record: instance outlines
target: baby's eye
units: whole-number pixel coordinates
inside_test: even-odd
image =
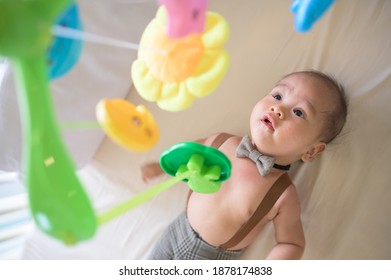
[[[274,99],[279,100],[279,101],[283,99],[282,98],[281,94],[277,93],[276,93],[272,95]]]
[[[299,117],[304,119],[305,116],[303,112],[299,109],[294,109],[293,111],[295,115]]]

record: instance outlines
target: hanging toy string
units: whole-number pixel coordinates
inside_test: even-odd
[[[152,198],[162,192],[173,186],[184,179],[192,176],[192,170],[187,172],[179,175],[161,183],[139,194],[133,198],[118,205],[114,207],[105,213],[97,217],[99,226],[100,225],[104,224],[118,217],[128,211],[136,207]]]
[[[99,124],[98,122],[90,121],[79,121],[77,122],[67,122],[59,124],[59,126],[63,129],[69,129],[73,130],[84,129],[89,129],[100,128]]]
[[[88,42],[96,43],[110,46],[124,48],[134,50],[140,49],[140,45],[133,43],[107,37],[94,34],[83,31],[59,25],[55,25],[52,29],[52,34],[56,36],[66,38],[78,40],[82,40]],[[158,52],[166,55],[166,51],[154,48],[148,48],[148,50]]]

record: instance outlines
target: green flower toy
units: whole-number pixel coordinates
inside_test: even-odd
[[[192,142],[183,142],[175,145],[163,152],[160,158],[160,164],[163,170],[168,174],[174,177],[141,193],[135,197],[113,208],[98,218],[101,225],[119,216],[125,212],[141,204],[181,181],[185,181],[193,191],[203,193],[212,193],[218,191],[222,182],[230,178],[231,164],[228,158],[217,149]]]

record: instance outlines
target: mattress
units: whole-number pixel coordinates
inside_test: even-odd
[[[281,77],[290,72],[309,69],[317,69],[333,75],[344,85],[349,98],[349,112],[347,125],[335,142],[329,145],[326,152],[311,163],[295,163],[289,173],[297,188],[302,208],[302,218],[306,240],[306,247],[303,258],[308,260],[383,259],[391,259],[391,225],[387,216],[391,211],[390,167],[391,149],[389,143],[391,139],[391,42],[389,28],[391,24],[391,2],[384,0],[338,0],[307,33],[297,32],[294,27],[294,17],[289,8],[291,1],[248,0],[244,1],[217,0],[209,2],[209,10],[218,12],[226,18],[230,26],[230,37],[225,47],[230,54],[230,67],[221,84],[210,96],[196,100],[193,106],[184,111],[174,113],[162,110],[155,104],[142,99],[132,85],[130,77],[130,66],[137,54],[133,51],[91,44],[86,44],[82,57],[71,73],[52,84],[57,115],[60,121],[85,121],[94,119],[94,106],[101,97],[125,98],[135,104],[143,104],[154,114],[159,126],[161,134],[158,144],[146,153],[128,152],[103,135],[101,130],[64,131],[64,136],[73,158],[79,167],[78,174],[98,214],[169,178],[168,175],[146,184],[140,179],[140,166],[145,162],[157,160],[163,151],[177,142],[194,140],[216,132],[228,132],[244,136],[249,133],[249,118],[253,105],[266,94]],[[23,252],[23,259],[145,259],[166,226],[183,210],[188,187],[178,184],[118,218],[100,227],[93,239],[69,247],[34,228],[29,234]],[[86,31],[137,43],[146,25],[153,17],[158,7],[154,1],[92,1],[80,0],[79,4]],[[11,79],[8,75],[1,86],[1,105],[9,101],[15,110],[7,110],[3,105],[0,111],[2,123],[0,158],[3,168],[20,168],[20,153],[21,137],[15,128],[19,127]],[[263,259],[275,243],[273,225],[265,226],[261,236],[244,252],[243,259]]]

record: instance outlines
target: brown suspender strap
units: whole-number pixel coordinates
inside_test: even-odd
[[[211,146],[217,149],[226,141],[233,136],[233,135],[226,133],[222,133],[217,136],[216,137],[211,144]]]
[[[271,209],[275,203],[281,195],[291,183],[291,181],[287,173],[282,174],[267,193],[262,201],[256,210],[248,221],[236,232],[232,238],[225,243],[219,246],[222,248],[228,249],[233,247],[243,240],[250,232],[259,222]]]

